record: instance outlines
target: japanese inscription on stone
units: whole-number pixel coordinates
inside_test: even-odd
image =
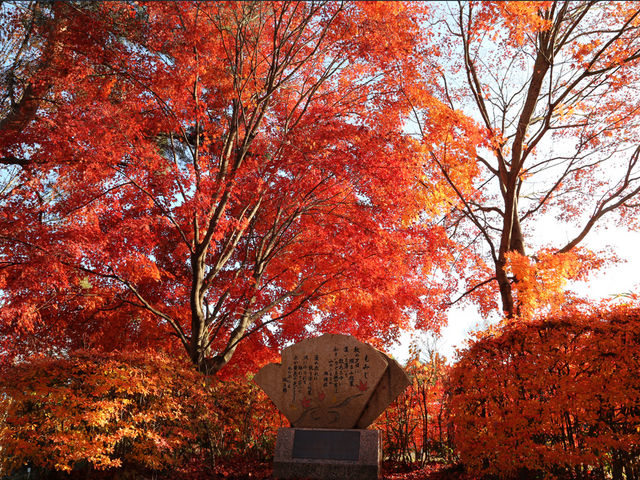
[[[259,371],[255,378],[256,383],[261,386],[281,412],[286,416],[294,427],[321,428],[366,428],[408,384],[408,379],[400,367],[389,369],[391,359],[372,347],[346,335],[329,334],[305,340],[283,350],[281,364],[269,364]],[[395,380],[389,381],[390,375]]]

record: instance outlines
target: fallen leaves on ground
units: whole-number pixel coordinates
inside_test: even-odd
[[[423,467],[405,466],[390,464],[383,464],[383,480],[475,480],[475,478],[466,474],[458,467],[446,464],[430,464]],[[221,461],[216,466],[214,473],[216,479],[235,480],[272,480],[272,466],[270,462],[247,461],[240,462],[234,461]]]

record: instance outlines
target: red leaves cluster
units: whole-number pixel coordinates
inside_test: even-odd
[[[578,312],[568,312],[564,315],[534,322],[510,322],[481,334],[464,352],[452,371],[450,382],[451,396],[449,405],[455,428],[455,443],[462,461],[469,470],[510,479],[520,474],[539,472],[549,475],[564,473],[585,475],[589,472],[604,478],[607,471],[616,479],[621,479],[623,470],[629,475],[637,468],[640,438],[640,377],[636,374],[640,368],[640,311],[625,307],[614,308],[589,315]]]
[[[432,100],[420,70],[425,6],[385,3],[174,2],[112,3],[39,5],[32,18],[47,19],[50,30],[36,22],[35,34],[27,40],[34,58],[41,60],[52,44],[51,61],[36,62],[22,72],[26,82],[47,79],[43,104],[0,141],[0,157],[22,159],[7,169],[11,181],[0,197],[0,288],[4,293],[0,330],[9,354],[59,345],[111,349],[167,344],[168,333],[202,371],[219,371],[250,336],[258,337],[250,346],[259,364],[268,350],[316,329],[389,339],[416,314],[425,329],[438,324],[445,288],[430,284],[428,274],[445,260],[441,228],[414,222],[422,204],[414,185],[423,168],[403,124],[411,107],[403,91],[408,87],[421,104]],[[6,24],[19,35],[26,20],[17,15]],[[430,135],[437,144],[441,133]]]

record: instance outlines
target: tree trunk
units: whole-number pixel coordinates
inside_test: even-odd
[[[519,313],[517,302],[514,298],[512,285],[506,271],[506,255],[510,252],[515,251],[521,255],[525,255],[523,234],[522,234],[518,212],[516,186],[513,184],[508,186],[505,196],[505,203],[506,205],[498,259],[495,266],[495,271],[500,293],[503,311],[508,318],[512,318]]]

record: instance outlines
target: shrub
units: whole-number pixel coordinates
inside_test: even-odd
[[[197,478],[214,470],[217,458],[264,460],[272,454],[277,427],[283,423],[275,408],[248,376],[221,381],[203,376],[190,364],[160,353],[142,352],[105,353],[90,351],[77,351],[63,358],[32,358],[3,369],[0,377],[0,475],[29,469],[44,477],[64,476],[77,477],[92,471],[91,478],[98,478],[103,471],[106,478],[147,473],[174,478]]]
[[[623,307],[617,307],[594,314],[572,313],[559,317],[527,322],[512,321],[480,334],[463,353],[451,373],[449,407],[455,426],[455,443],[462,461],[470,470],[502,478],[533,478],[537,476],[587,478],[611,476],[615,480],[639,478],[640,428],[640,310]]]
[[[124,466],[131,468],[160,471],[174,465],[191,452],[191,448],[200,430],[199,425],[206,415],[209,399],[200,376],[188,365],[161,355],[147,352],[99,354],[82,350],[65,359],[35,358],[6,369],[0,384],[1,391],[9,399],[5,422],[0,435],[3,455],[0,459],[3,470],[9,472],[25,464],[38,468],[65,472],[85,468],[101,470]]]
[[[217,382],[211,389],[213,402],[212,414],[208,419],[208,448],[216,458],[250,458],[256,460],[263,460],[271,458],[273,454],[278,427],[285,426],[285,420],[265,394],[252,380],[252,375],[247,375],[238,381],[230,380]]]

